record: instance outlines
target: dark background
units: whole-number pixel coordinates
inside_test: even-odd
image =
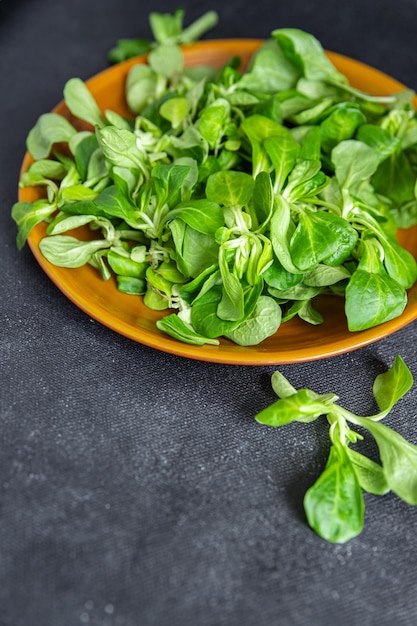
[[[360,536],[344,545],[332,545],[317,537],[306,524],[302,504],[303,495],[322,469],[327,455],[326,423],[271,429],[256,424],[254,414],[275,399],[269,381],[275,366],[255,367],[205,363],[166,354],[130,341],[95,322],[64,297],[37,265],[28,248],[17,253],[10,210],[17,197],[17,182],[27,134],[40,114],[50,110],[61,98],[63,85],[72,76],[88,77],[107,67],[107,52],[120,37],[149,36],[149,11],[174,11],[178,3],[129,0],[0,0],[0,370],[0,626],[76,626],[86,624],[105,626],[324,626],[337,623],[349,626],[410,626],[417,623],[416,511],[391,494],[384,497],[366,496],[365,528]],[[413,88],[417,88],[417,2],[413,0],[351,0],[347,2],[295,0],[245,2],[195,1],[186,2],[186,24],[209,8],[219,11],[220,23],[209,37],[267,37],[272,29],[291,25],[314,33],[326,47],[379,68]],[[338,393],[343,405],[363,415],[374,410],[371,389],[375,375],[387,369],[399,352],[417,377],[417,326],[415,322],[393,336],[352,353],[317,362],[280,367],[294,385]],[[386,420],[416,444],[417,387],[412,389]]]

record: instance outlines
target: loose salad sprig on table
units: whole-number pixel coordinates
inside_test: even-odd
[[[323,538],[333,543],[343,543],[358,535],[362,531],[364,520],[364,504],[363,491],[382,496],[391,491],[410,505],[417,505],[417,446],[405,440],[399,433],[379,422],[388,414],[399,399],[403,397],[413,384],[412,374],[401,357],[397,355],[390,370],[376,377],[373,387],[374,397],[380,410],[377,414],[365,417],[356,415],[337,404],[338,396],[332,393],[319,394],[309,389],[296,390],[279,371],[274,372],[271,379],[273,388],[279,399],[256,415],[256,419],[259,423],[274,427],[282,426],[294,422],[310,423],[325,415],[329,424],[330,449],[327,464],[322,474],[305,495],[304,507],[309,525]],[[381,465],[350,446],[363,439],[363,435],[352,429],[352,425],[360,428],[375,439],[379,452]]]
[[[147,43],[148,63],[134,65],[127,78],[126,99],[133,116],[129,120],[113,111],[101,111],[82,80],[74,77],[65,84],[64,99],[71,114],[90,125],[80,132],[64,117],[54,112],[42,115],[27,137],[27,147],[35,162],[21,175],[20,186],[44,186],[46,196],[34,202],[17,202],[11,212],[18,226],[17,247],[22,248],[32,228],[43,220],[49,224],[39,247],[45,258],[53,264],[72,269],[90,263],[106,281],[115,274],[119,291],[140,296],[149,308],[166,312],[157,323],[159,329],[190,344],[218,344],[221,336],[245,346],[259,344],[295,315],[314,325],[324,320],[312,303],[320,293],[344,297],[348,327],[352,332],[369,328],[400,315],[407,303],[407,291],[417,279],[417,265],[413,256],[398,244],[395,234],[398,228],[416,224],[417,120],[410,91],[387,97],[370,96],[353,88],[328,59],[320,43],[311,34],[295,29],[277,29],[254,55],[246,72],[241,72],[238,58],[232,58],[219,70],[202,66],[185,68],[180,43],[192,41],[215,23],[215,14],[209,13],[184,30],[182,10],[170,15],[151,13],[150,22],[156,42]],[[110,55],[113,60],[129,56],[133,49],[123,40]],[[94,238],[86,242],[67,232],[88,225]]]

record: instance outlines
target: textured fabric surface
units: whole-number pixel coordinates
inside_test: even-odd
[[[168,355],[135,343],[98,324],[67,300],[43,273],[27,248],[17,253],[10,209],[17,196],[17,182],[27,133],[38,117],[60,101],[65,80],[75,75],[85,79],[107,66],[106,54],[118,38],[150,35],[147,18],[150,10],[173,11],[177,3],[124,0],[0,0],[0,266],[2,270],[0,308],[0,626],[254,626],[323,626],[338,623],[348,626],[410,626],[417,623],[416,510],[390,494],[382,498],[366,495],[365,530],[346,545],[331,545],[318,538],[307,526],[302,505],[303,495],[323,467],[328,452],[325,423],[269,429],[254,422],[255,413],[274,400],[269,378],[275,368],[216,365]],[[296,26],[314,33],[326,47],[380,68],[413,88],[417,88],[417,5],[414,0],[287,1],[191,1],[185,4],[187,21],[212,8],[219,10],[220,22],[212,37],[266,37],[274,27]],[[294,385],[338,393],[343,405],[363,415],[375,409],[370,388],[375,376],[389,367],[397,353],[401,354],[417,377],[417,326],[415,322],[393,336],[352,353],[316,362],[281,367]],[[387,420],[416,444],[417,388],[412,389]]]

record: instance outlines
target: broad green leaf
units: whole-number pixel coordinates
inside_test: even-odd
[[[199,117],[198,128],[201,134],[208,143],[211,148],[215,148],[226,133],[226,124],[230,115],[230,105],[225,99],[218,99],[208,107],[204,109]]]
[[[115,46],[108,52],[108,61],[113,64],[116,64],[134,57],[143,55],[149,52],[151,48],[151,42],[148,40],[140,38],[130,39],[123,38],[118,40]]]
[[[27,171],[30,173],[45,179],[62,180],[67,173],[67,169],[64,164],[58,161],[50,159],[43,159],[36,161],[30,165]]]
[[[332,409],[333,402],[338,398],[333,394],[324,394],[320,395],[309,389],[300,389],[293,394],[282,397],[277,401],[257,414],[254,418],[260,423],[275,427],[284,425],[295,421],[307,423],[316,420],[319,416],[328,414]]]
[[[93,154],[97,149],[99,144],[96,136],[93,132],[87,135],[78,142],[74,154],[77,170],[80,176],[81,180],[85,181],[88,176],[88,168],[90,160]]]
[[[323,538],[334,543],[344,543],[356,536],[362,531],[364,519],[364,502],[361,488],[352,463],[344,446],[340,445],[333,445],[330,450],[328,461],[324,471],[313,486],[307,491],[304,500],[304,507],[309,525]]]
[[[381,411],[385,412],[389,412],[396,402],[407,393],[413,384],[413,377],[409,369],[400,355],[397,355],[392,366],[388,371],[378,375],[374,381],[373,390],[374,396]]]
[[[126,118],[112,110],[106,109],[104,113],[105,120],[111,125],[117,128],[122,129],[132,130],[133,126],[132,120]]]
[[[331,160],[335,168],[335,174],[340,187],[346,189],[350,189],[359,183],[369,179],[375,172],[378,166],[379,159],[375,150],[362,142],[352,139],[340,142],[331,152]]]
[[[121,188],[114,185],[110,185],[103,190],[96,198],[94,202],[98,209],[102,211],[107,215],[113,217],[117,217],[125,220],[130,224],[134,225],[139,223],[139,219],[136,214],[137,210],[135,206],[127,195],[123,192]]]
[[[207,269],[217,264],[219,247],[213,235],[200,232],[190,226],[180,219],[174,219],[169,222],[168,226],[173,238],[175,246],[175,258],[180,270],[185,276],[196,277]]]
[[[385,476],[383,468],[378,464],[362,454],[350,448],[347,448],[348,455],[352,463],[360,485],[366,492],[378,495],[385,495],[390,489]]]
[[[92,223],[97,221],[97,217],[93,215],[68,215],[64,213],[53,220],[48,226],[46,231],[48,235],[57,235],[82,226],[88,224]]]
[[[160,273],[159,273],[157,268],[153,268],[152,266],[148,265],[145,273],[147,282],[149,286],[153,288],[159,293],[168,297],[172,296],[172,291],[173,283],[165,277]]]
[[[162,44],[168,41],[175,41],[177,37],[179,37],[183,28],[183,20],[185,12],[184,8],[177,8],[172,14],[153,11],[149,14],[149,23],[155,40],[158,44]]]
[[[100,146],[106,158],[115,166],[129,168],[142,169],[144,166],[144,156],[139,150],[137,146],[137,139],[134,132],[124,129],[118,129],[114,127],[107,126],[102,128],[97,129],[97,138]]]
[[[302,272],[313,270],[318,264],[326,259],[335,255],[344,259],[351,253],[358,239],[357,231],[345,220],[332,213],[324,211],[312,211],[306,208],[299,216],[299,222],[290,242],[290,249],[292,260]]]
[[[199,199],[182,203],[178,205],[167,214],[166,221],[176,218],[180,219],[199,232],[208,234],[213,233],[224,224],[224,220],[223,211],[217,203],[204,199]]]
[[[399,139],[380,126],[373,124],[364,124],[358,129],[357,138],[359,140],[366,144],[375,150],[378,156],[379,161],[381,162],[393,154],[402,147]]]
[[[272,263],[265,271],[262,276],[267,284],[271,287],[278,290],[286,290],[294,287],[303,281],[303,274],[301,273],[296,274],[288,271],[285,269],[278,259],[274,258]]]
[[[220,340],[211,338],[205,337],[195,332],[191,325],[187,323],[175,314],[170,314],[157,321],[156,325],[158,329],[183,342],[194,345],[203,345],[205,344],[218,345]]]
[[[268,292],[273,296],[281,301],[306,301],[312,299],[320,293],[321,289],[320,287],[314,287],[304,284],[304,282],[299,282],[292,287],[288,287],[287,289],[276,289],[272,287],[268,287]],[[294,306],[296,306],[298,302],[294,302]],[[298,312],[299,308],[298,306],[296,312]],[[285,314],[285,319],[288,317]]]
[[[103,126],[105,122],[97,103],[84,82],[79,78],[72,78],[67,81],[64,87],[64,96],[65,102],[68,108],[74,116],[94,126]]]
[[[270,238],[276,256],[287,272],[295,274],[302,274],[302,271],[294,263],[290,251],[290,234],[292,230],[291,225],[291,215],[290,206],[283,196],[277,196],[275,202],[275,208],[270,223]]]
[[[92,202],[98,196],[97,192],[92,189],[81,184],[76,184],[61,188],[58,206],[64,203],[67,204],[72,202],[87,201],[91,200]]]
[[[375,422],[367,418],[356,418],[358,423],[364,428],[370,431],[377,443],[386,479],[391,490],[407,503],[413,505],[417,505],[417,446],[407,441],[398,433],[387,426],[378,422]]]
[[[60,115],[55,113],[47,113],[40,116],[37,122],[28,134],[27,141],[27,148],[29,152],[35,160],[43,159],[48,157],[54,144],[63,142],[67,142],[78,132],[67,119]]]
[[[319,161],[321,156],[321,140],[320,127],[314,126],[309,128],[307,133],[304,136],[301,142],[301,146],[299,158],[303,160],[315,162]]]
[[[224,335],[238,325],[239,322],[221,319],[217,313],[218,306],[222,296],[222,290],[221,286],[215,286],[200,296],[193,304],[191,312],[191,323],[197,333],[210,338],[215,338]]]
[[[385,239],[384,252],[384,264],[389,276],[395,280],[402,286],[407,289],[413,285],[417,278],[417,264],[413,255],[404,248],[403,249],[395,238],[387,235]]]
[[[182,273],[178,269],[174,261],[170,260],[168,261],[164,260],[158,266],[156,270],[159,275],[160,275],[165,279],[171,282],[176,284],[188,282]]]
[[[257,345],[277,331],[281,323],[281,310],[278,304],[270,297],[261,295],[259,298],[252,314],[248,317],[236,328],[225,335],[230,339],[239,345],[246,346]]]
[[[260,224],[267,221],[270,217],[272,213],[274,200],[273,197],[273,190],[270,175],[266,172],[260,172],[256,178],[253,189],[252,202],[253,210],[255,214],[257,223]]]
[[[146,283],[143,279],[130,276],[117,275],[116,277],[118,290],[124,293],[131,295],[141,295],[145,294],[146,290]]]
[[[308,80],[312,80],[328,82],[332,84],[347,84],[347,79],[334,66],[327,57],[320,42],[314,36],[299,29],[293,28],[278,29],[273,31],[272,35],[278,43],[286,56]]]
[[[59,190],[58,186],[55,182],[36,173],[28,170],[21,175],[19,182],[19,188],[29,187],[44,186],[46,189],[47,199],[51,202],[55,201]]]
[[[190,165],[183,165],[159,163],[153,167],[151,175],[158,202],[158,207],[161,208],[168,203],[170,207],[173,207],[182,200],[183,189],[187,184],[187,180],[191,169]]]
[[[311,298],[310,297],[306,299],[301,299],[294,301],[288,309],[283,317],[283,323],[291,319],[297,315],[301,319],[308,323],[315,325],[319,325],[324,322],[324,318],[322,314],[314,308],[311,302]]]
[[[137,64],[132,67],[128,74],[126,84],[126,99],[130,110],[136,113],[140,113],[155,98],[157,90],[157,75],[148,65],[142,64]]]
[[[344,140],[352,139],[356,131],[360,125],[365,123],[367,119],[358,106],[350,103],[341,102],[335,105],[329,114],[320,124],[321,138],[321,145],[324,152],[328,153],[338,144]]]
[[[244,296],[242,284],[239,279],[234,273],[230,271],[221,253],[222,249],[220,247],[219,264],[222,281],[222,296],[217,309],[217,315],[222,319],[229,321],[242,321],[244,314]]]
[[[332,267],[327,265],[319,264],[315,269],[305,274],[303,281],[307,286],[318,286],[322,287],[335,284],[341,281],[349,279],[351,275],[349,271],[343,266]]]
[[[292,170],[289,175],[287,183],[283,192],[284,197],[290,202],[296,201],[305,196],[314,195],[321,191],[328,178],[321,170],[322,165],[320,160],[309,160],[298,158]]]
[[[372,183],[378,193],[388,197],[396,204],[401,205],[414,199],[415,173],[413,166],[407,154],[402,151],[396,151],[381,163],[372,178]]]
[[[269,138],[275,136],[280,136],[285,130],[283,126],[275,121],[263,115],[255,114],[247,117],[243,120],[240,127],[249,140],[252,150],[252,171],[254,178],[262,171],[268,171],[270,163],[264,145],[264,141]]]
[[[174,129],[177,129],[186,119],[191,109],[191,105],[188,99],[184,97],[174,97],[164,101],[159,110],[161,116],[169,121]]]
[[[228,206],[242,207],[248,204],[251,199],[254,187],[254,181],[252,176],[243,172],[235,171],[220,171],[209,176],[206,187],[206,195],[208,199],[216,203]]]
[[[364,330],[372,327],[394,318],[401,314],[407,304],[407,295],[405,289],[388,275],[379,257],[379,250],[371,238],[363,241],[363,251],[357,268],[353,273],[345,290],[345,309],[349,330],[353,331]]]
[[[295,84],[298,77],[299,73],[292,63],[284,56],[281,50],[273,40],[265,44],[255,53],[250,66],[248,72],[244,73],[239,82],[239,88],[248,90],[250,92],[259,92],[269,94],[274,94],[292,88]]]
[[[110,266],[115,273],[120,276],[140,278],[140,279],[144,279],[148,263],[139,263],[133,260],[128,256],[122,255],[113,250],[109,250],[107,257]]]
[[[152,310],[158,311],[167,310],[170,306],[170,300],[168,296],[162,295],[151,286],[149,284],[146,289],[145,293],[143,297],[143,304]]]
[[[56,210],[56,206],[41,198],[33,203],[29,202],[18,202],[13,205],[11,215],[17,226],[18,230],[16,241],[16,243],[18,250],[22,249],[33,228],[38,224],[48,219]]]
[[[158,74],[168,79],[170,79],[181,72],[183,68],[183,57],[180,48],[174,44],[165,43],[157,47],[156,47],[149,53],[148,60],[150,67]]]
[[[265,139],[263,144],[268,155],[275,170],[274,185],[274,192],[279,194],[285,182],[287,177],[293,168],[295,164],[300,151],[300,146],[293,138],[290,132],[282,126],[280,133]]]
[[[99,250],[109,247],[110,243],[105,240],[81,241],[73,237],[66,235],[55,235],[46,237],[39,242],[39,247],[42,254],[48,261],[57,266],[68,268],[75,268],[80,267],[88,263],[92,255]]]
[[[280,398],[284,398],[295,394],[297,390],[293,387],[287,379],[281,372],[277,370],[272,374],[271,379],[271,384],[274,391],[276,395]]]
[[[209,152],[209,148],[208,144],[199,131],[195,126],[190,126],[179,136],[170,136],[170,142],[171,146],[169,149],[176,158],[187,157],[193,158],[200,165],[204,162],[207,157]]]

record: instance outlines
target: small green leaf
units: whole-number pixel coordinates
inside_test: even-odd
[[[284,398],[295,394],[297,390],[295,389],[287,379],[281,372],[277,370],[272,374],[271,381],[272,387],[274,391],[279,398]]]
[[[48,226],[46,231],[48,235],[57,235],[70,230],[81,227],[81,226],[97,221],[97,217],[93,215],[72,215],[68,216],[67,214],[63,213],[53,220]]]
[[[375,172],[378,166],[378,156],[374,149],[363,143],[355,139],[350,139],[341,142],[331,151],[331,159],[334,166],[337,180],[341,188],[350,189],[359,183],[368,180]]]
[[[94,126],[103,126],[105,122],[97,103],[84,82],[79,78],[72,78],[65,83],[64,92],[64,98],[67,106],[73,115],[85,121]]]
[[[145,107],[151,103],[157,92],[157,75],[148,65],[142,64],[137,64],[132,67],[128,74],[126,84],[126,100],[131,111],[138,113],[142,111]]]
[[[54,144],[62,142],[68,142],[77,132],[70,122],[61,115],[54,113],[47,113],[40,116],[36,124],[29,133],[27,139],[27,147],[29,152],[35,160],[43,159],[48,157]]]
[[[32,230],[36,225],[44,221],[55,212],[56,208],[55,204],[50,204],[47,200],[41,199],[33,203],[27,202],[18,202],[13,205],[11,215],[18,228],[18,232],[16,242],[17,248],[21,250]]]
[[[321,81],[342,85],[347,83],[347,78],[337,70],[327,57],[321,44],[313,35],[296,28],[285,28],[272,31],[272,35],[283,51],[285,55],[302,73],[308,80]]]
[[[183,57],[180,48],[176,45],[166,43],[168,44],[162,44],[152,50],[149,54],[148,59],[150,67],[158,74],[168,79],[169,79],[180,73],[183,68]]]
[[[374,381],[373,390],[374,396],[381,411],[385,412],[389,412],[396,402],[407,393],[412,386],[414,381],[411,372],[400,355],[397,355],[392,366],[388,371],[378,375]]]
[[[274,299],[268,296],[260,295],[253,312],[238,326],[233,330],[227,333],[226,337],[230,339],[239,345],[246,346],[257,345],[275,333],[278,329],[281,323],[281,309]]]
[[[150,265],[145,262],[139,263],[133,260],[128,256],[120,254],[113,250],[110,250],[107,255],[107,259],[112,270],[119,276],[132,277],[140,279],[144,279],[147,267]]]
[[[110,245],[106,240],[80,241],[73,237],[65,235],[54,235],[43,238],[39,244],[40,251],[47,260],[56,266],[68,268],[75,268],[80,267],[88,263],[93,254],[99,250],[104,249]]]
[[[316,420],[319,416],[328,414],[332,410],[332,406],[337,397],[333,394],[317,394],[311,390],[307,389],[301,389],[290,395],[285,395],[273,404],[257,414],[254,418],[260,423],[275,427],[280,426],[296,421],[308,423]]]
[[[249,203],[253,193],[254,183],[252,176],[243,172],[235,171],[220,171],[209,176],[206,188],[206,195],[208,199],[214,202],[228,206],[242,207]]]
[[[313,486],[307,491],[304,500],[304,506],[309,525],[323,538],[334,543],[344,543],[359,534],[363,528],[364,516],[364,502],[361,488],[353,466],[345,447],[339,444],[331,447],[327,464],[324,471]]]
[[[174,129],[178,128],[187,117],[191,109],[191,105],[188,99],[184,97],[174,97],[164,101],[159,110],[161,116],[169,121]]]
[[[199,118],[198,128],[202,135],[207,141],[211,148],[215,148],[218,144],[226,131],[225,126],[230,114],[230,106],[227,100],[219,99],[203,110]]]
[[[178,205],[168,213],[166,217],[167,221],[176,218],[180,219],[199,232],[207,234],[213,233],[224,224],[224,220],[223,211],[218,204],[209,200],[201,199],[191,201],[182,203]]]
[[[411,505],[417,505],[417,446],[407,441],[397,432],[385,425],[378,422],[373,421],[368,418],[360,418],[356,417],[357,423],[371,432],[377,443],[386,479],[390,489],[406,502]]]
[[[219,345],[219,340],[211,338],[205,337],[195,332],[191,325],[184,321],[175,314],[171,314],[157,321],[156,324],[157,328],[162,331],[183,342],[194,345],[205,345],[203,344]]]
[[[347,448],[348,455],[352,463],[361,487],[366,491],[375,495],[384,495],[389,492],[390,488],[388,484],[382,467],[364,455],[350,448]]]
[[[116,279],[117,281],[117,286],[118,290],[124,293],[131,295],[141,295],[145,294],[146,290],[146,281],[140,278],[128,276],[117,275]]]
[[[407,295],[405,289],[388,275],[380,259],[380,248],[378,244],[373,238],[363,240],[363,248],[359,263],[348,283],[345,293],[345,310],[348,322],[348,326],[351,331],[363,330],[393,319],[402,313],[407,303]]]

